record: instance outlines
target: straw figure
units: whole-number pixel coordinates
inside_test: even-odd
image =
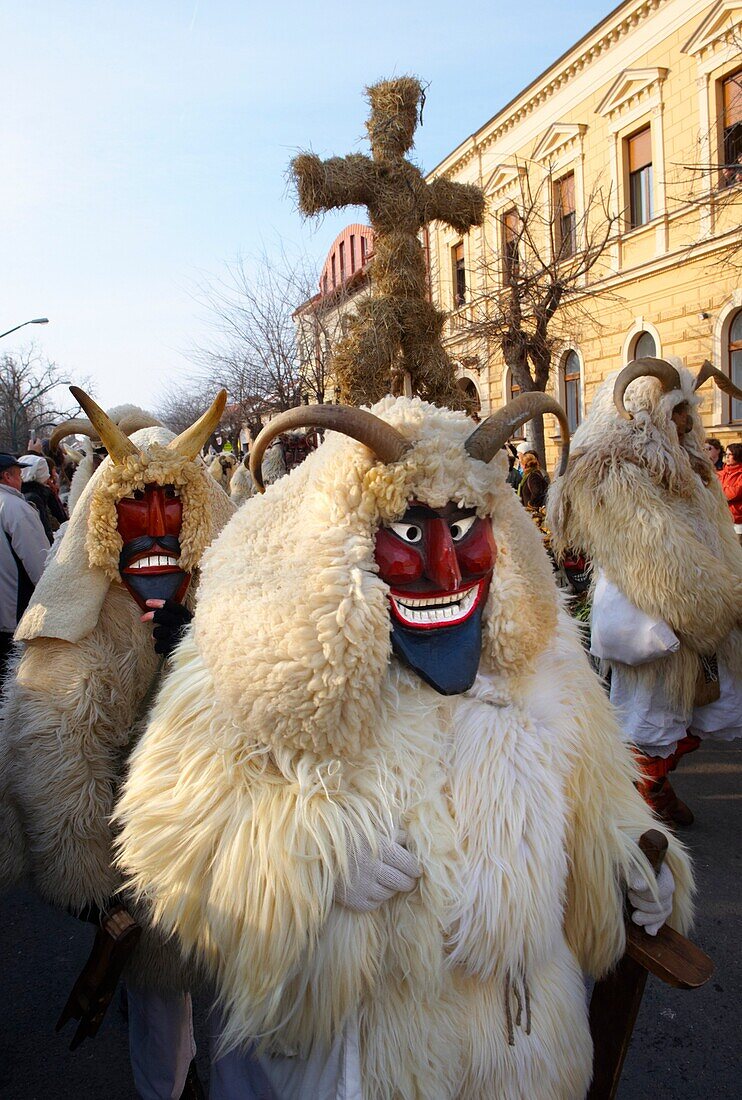
[[[333,371],[348,403],[371,404],[390,391],[395,395],[414,393],[435,404],[461,406],[463,397],[456,387],[455,371],[440,341],[444,317],[428,300],[425,256],[417,234],[433,219],[444,222],[462,234],[483,221],[484,197],[479,188],[438,179],[426,184],[420,169],[403,156],[411,149],[424,92],[417,78],[405,77],[381,82],[366,89],[372,112],[366,124],[373,157],[357,154],[322,161],[314,154],[301,154],[291,162],[303,214],[309,215],[350,205],[366,205],[374,232],[374,256],[371,272],[373,295],[361,304],[333,358]]]

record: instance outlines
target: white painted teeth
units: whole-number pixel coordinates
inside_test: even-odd
[[[475,585],[463,592],[451,595],[428,598],[392,597],[402,620],[411,624],[453,623],[465,617],[473,606],[477,596],[479,586]]]
[[[130,566],[131,569],[141,569],[162,566],[167,566],[173,564],[176,559],[168,555],[152,555],[141,559]]]
[[[430,606],[440,606],[449,604],[458,603],[462,597],[462,593],[450,595],[440,595],[433,598],[416,598],[408,597],[404,599],[398,598],[397,602],[405,607],[414,608],[420,608]]]

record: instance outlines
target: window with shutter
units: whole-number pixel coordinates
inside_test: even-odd
[[[723,130],[723,160],[720,177],[720,187],[728,187],[742,180],[742,69],[723,80],[722,86]]]
[[[629,208],[631,229],[648,223],[654,215],[653,206],[653,179],[651,137],[651,127],[647,126],[637,133],[626,139],[626,145],[629,175]]]
[[[502,217],[503,233],[503,276],[506,283],[510,281],[517,273],[519,265],[519,248],[520,220],[517,210],[513,208],[507,211]]]
[[[554,213],[555,243],[557,258],[564,259],[574,255],[576,248],[575,180],[574,173],[570,173],[554,183],[554,193],[553,197]]]
[[[454,293],[454,307],[457,308],[466,303],[466,277],[463,242],[459,242],[452,250],[453,277]]]

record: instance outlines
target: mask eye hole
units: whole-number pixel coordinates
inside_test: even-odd
[[[139,489],[136,489],[133,494],[133,499],[137,501],[143,500],[145,496],[144,491]]]
[[[164,494],[166,499],[171,500],[175,499],[179,499],[180,495],[179,490],[175,486],[171,485],[166,485],[164,488]]]
[[[391,530],[400,538],[406,542],[414,544],[422,542],[423,530],[418,524],[401,522],[391,524]]]
[[[451,538],[455,542],[461,541],[468,533],[477,518],[475,515],[456,521],[450,525]]]

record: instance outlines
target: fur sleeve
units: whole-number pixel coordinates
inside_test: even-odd
[[[328,794],[329,781],[304,757],[288,758],[278,766],[269,751],[250,743],[242,730],[222,719],[214,702],[213,684],[190,634],[176,651],[174,669],[164,684],[143,738],[132,757],[129,775],[115,815],[123,828],[118,841],[119,862],[133,890],[151,901],[154,921],[166,932],[178,934],[185,953],[198,953],[217,977],[221,995],[239,1037],[263,1035],[283,1021],[291,984],[313,953],[332,906],[338,853],[345,851],[344,812]]]
[[[628,747],[621,741],[618,724],[600,681],[590,668],[574,637],[571,643],[564,637],[565,650],[573,656],[564,678],[571,696],[574,719],[574,735],[566,744],[568,816],[567,841],[570,866],[564,927],[570,947],[587,973],[597,977],[611,968],[625,951],[623,902],[627,878],[637,869],[654,878],[635,841],[650,828],[661,828],[634,787],[635,768]],[[689,860],[683,846],[670,834],[667,861],[676,881],[675,904],[670,924],[683,933],[691,923],[693,883]],[[571,624],[562,624],[562,634],[573,633]]]
[[[678,497],[672,506],[667,494],[661,493],[637,466],[629,462],[610,464],[603,470],[594,470],[591,456],[584,456],[569,474],[569,485],[554,490],[549,507],[559,551],[573,545],[587,551],[613,582],[645,613],[665,620],[677,634],[699,652],[710,652],[737,624],[742,603],[742,556],[726,537],[721,555],[695,532],[691,512]],[[704,508],[716,518],[716,495],[705,489]]]

